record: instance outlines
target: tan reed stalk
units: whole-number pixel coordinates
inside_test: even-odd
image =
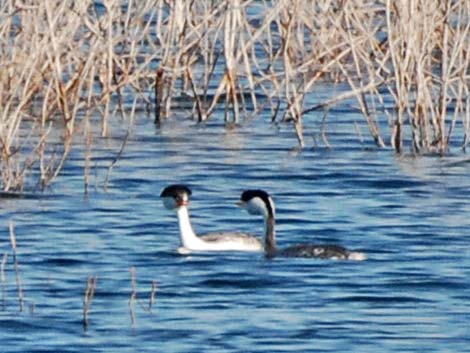
[[[6,252],[3,256],[0,266],[0,276],[2,284],[2,309],[5,310],[6,308],[6,283],[5,268],[7,263],[8,257],[7,253]]]
[[[86,285],[84,293],[83,306],[83,317],[82,321],[85,332],[88,329],[89,325],[89,313],[91,309],[92,302],[94,298],[95,292],[96,290],[98,277],[96,276],[89,276],[87,279]]]
[[[134,119],[135,114],[137,105],[137,98],[135,98],[133,104],[128,121],[128,127],[118,152],[111,162],[108,168],[103,187],[105,191],[108,189],[109,180],[114,167],[121,158],[123,154],[129,138],[131,133],[131,130]],[[123,110],[122,115],[126,120],[126,114]]]
[[[161,123],[161,109],[163,100],[164,84],[163,78],[164,76],[164,70],[160,68],[156,71],[155,88],[154,92],[155,96],[155,102],[154,100],[155,109],[155,116],[154,123],[158,125]]]
[[[224,49],[225,65],[226,67],[224,77],[226,84],[225,92],[226,94],[225,117],[225,123],[229,122],[228,112],[229,110],[229,106],[232,105],[233,122],[238,124],[239,118],[239,105],[237,95],[237,84],[236,80],[237,76],[237,64],[235,61],[235,44],[236,34],[238,31],[237,24],[235,20],[235,11],[240,5],[240,0],[234,0],[232,4],[227,4],[227,7],[224,22]]]
[[[152,283],[150,297],[148,305],[148,311],[151,312],[152,312],[152,308],[155,301],[156,296],[156,292],[158,288],[158,285],[156,281],[152,281]]]
[[[289,118],[293,121],[295,133],[299,143],[300,148],[304,148],[305,144],[303,135],[302,108],[305,93],[304,86],[304,75],[296,70],[297,62],[297,38],[295,35],[295,28],[299,25],[298,21],[298,15],[300,11],[299,7],[300,3],[291,3],[292,7],[286,7],[284,12],[281,16],[279,23],[281,30],[280,32],[283,44],[282,52],[284,75],[284,86],[285,98],[287,102],[287,110],[289,114]]]
[[[13,254],[13,260],[16,277],[17,288],[18,292],[19,310],[21,312],[23,312],[24,308],[24,301],[25,303],[24,296],[22,286],[20,273],[18,260],[17,255],[17,247],[16,238],[14,230],[14,225],[12,221],[10,221],[9,225],[10,237],[10,241]]]
[[[138,293],[137,286],[136,269],[133,265],[130,270],[131,278],[131,287],[132,289],[128,304],[130,313],[131,323],[132,326],[135,326],[136,322],[135,306],[136,302],[144,311],[151,313],[154,303],[155,303],[156,293],[158,286],[156,281],[152,281],[151,290],[148,304],[145,305],[137,299]]]
[[[192,72],[191,72],[188,67],[186,76],[188,80],[195,99],[195,106],[198,118],[197,121],[200,122],[204,121],[207,119],[206,112],[199,94],[198,94],[196,85],[194,81]]]
[[[85,195],[88,195],[88,193],[90,182],[90,174],[92,155],[92,135],[90,129],[90,125],[89,120],[90,119],[86,118],[85,125],[85,142],[86,140],[84,155],[85,153],[84,160],[85,160],[84,167],[84,191]]]
[[[238,32],[240,40],[238,42],[239,51],[243,54],[242,55],[244,70],[243,74],[245,75],[248,83],[248,87],[247,88],[249,92],[253,106],[253,109],[255,113],[258,111],[258,105],[256,95],[255,78],[253,74],[252,64],[250,58],[254,58],[256,55],[253,45],[246,43],[251,41],[251,30],[249,25],[246,21],[247,16],[245,12],[247,7],[245,7],[243,12],[240,6],[235,13],[235,19],[238,24]],[[245,37],[245,33],[248,38],[248,41]],[[245,107],[245,104],[242,106]]]
[[[132,289],[130,298],[128,304],[130,313],[131,323],[132,326],[135,326],[136,322],[135,309],[135,303],[137,296],[137,292],[136,273],[136,269],[133,265],[130,270],[131,276],[131,287]]]
[[[467,90],[466,98],[465,111],[463,121],[464,119],[464,129],[465,127],[464,139],[462,145],[463,150],[465,151],[468,144],[470,140],[469,138],[470,134],[470,94]]]
[[[101,135],[105,138],[108,134],[108,121],[110,106],[110,101],[111,89],[113,73],[113,57],[114,52],[113,48],[114,44],[113,29],[113,19],[115,15],[115,7],[117,6],[115,0],[104,0],[103,3],[105,7],[106,11],[107,20],[106,45],[106,58],[104,63],[103,61],[102,75],[101,79],[102,81],[104,93],[103,98],[105,104],[103,114],[102,120]]]
[[[322,120],[321,127],[320,131],[323,143],[324,143],[327,148],[331,148],[331,144],[329,143],[326,131],[326,123],[328,114],[328,110],[329,109],[325,108],[324,115]]]
[[[165,44],[165,50],[162,61],[163,67],[169,71],[169,75],[165,78],[166,88],[166,93],[164,101],[164,114],[166,118],[170,111],[173,97],[173,93],[177,79],[185,71],[180,69],[183,63],[185,33],[186,29],[186,17],[188,16],[187,7],[190,5],[181,0],[175,0],[173,4],[169,8],[170,13],[169,17],[169,29]]]

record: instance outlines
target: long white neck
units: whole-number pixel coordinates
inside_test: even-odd
[[[179,224],[181,242],[183,247],[190,249],[196,248],[204,242],[199,238],[198,238],[194,232],[190,221],[188,208],[186,206],[182,206],[177,209],[178,222]]]

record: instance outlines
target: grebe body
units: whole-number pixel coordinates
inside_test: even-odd
[[[356,260],[360,261],[366,259],[365,254],[361,252],[351,251],[341,246],[327,244],[323,245],[319,244],[300,244],[282,249],[278,249],[276,244],[275,225],[275,206],[273,201],[269,194],[263,190],[247,190],[242,193],[238,205],[246,210],[251,214],[263,216],[265,221],[265,251],[267,257],[274,257],[278,256],[285,257],[297,257],[344,260]]]
[[[161,193],[161,197],[165,208],[176,211],[178,220],[181,244],[182,246],[178,248],[178,252],[184,254],[190,253],[194,251],[202,252],[207,251],[247,251],[258,252],[263,251],[263,243],[257,238],[251,235],[239,232],[219,232],[209,233],[201,236],[197,236],[193,229],[190,221],[189,210],[188,208],[192,192],[186,185],[171,185],[165,188]]]

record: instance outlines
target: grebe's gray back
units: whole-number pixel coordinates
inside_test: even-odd
[[[238,205],[246,209],[250,214],[261,215],[265,218],[265,252],[268,257],[282,256],[285,257],[299,257],[329,259],[352,260],[366,260],[365,254],[361,252],[351,251],[341,246],[328,244],[322,245],[318,244],[299,244],[283,249],[278,249],[276,244],[275,225],[275,206],[273,201],[269,194],[263,190],[258,189],[256,190],[245,190],[241,195]]]
[[[236,232],[218,232],[206,234],[202,236],[197,236],[193,230],[190,220],[188,207],[190,202],[191,190],[186,185],[178,184],[174,184],[163,189],[160,196],[166,209],[177,211],[180,236],[182,246],[177,250],[181,253],[189,253],[193,251],[263,251],[263,243],[256,237],[248,234]]]

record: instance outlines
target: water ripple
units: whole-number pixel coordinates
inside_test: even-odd
[[[470,218],[468,163],[447,164],[438,158],[395,157],[391,152],[365,149],[347,132],[351,123],[362,119],[346,110],[331,137],[332,147],[293,151],[295,140],[289,127],[267,128],[263,121],[254,121],[229,131],[220,123],[201,125],[173,118],[156,131],[150,119],[139,119],[123,157],[113,169],[106,193],[102,188],[111,159],[108,152],[118,152],[120,139],[102,139],[93,155],[94,191],[84,198],[81,154],[74,155],[51,191],[32,195],[1,194],[3,234],[0,247],[7,257],[0,326],[3,352],[156,352],[279,352],[400,351],[465,352],[470,344],[469,332]],[[267,259],[261,254],[176,254],[180,244],[176,215],[164,209],[158,197],[164,185],[177,182],[189,183],[194,191],[191,207],[192,223],[197,232],[231,230],[263,234],[263,220],[234,207],[243,188],[266,188],[276,201],[278,246],[283,247],[297,243],[334,243],[367,252],[369,260],[358,263],[304,259]],[[25,310],[19,314],[18,292],[7,223],[14,219],[21,282],[25,301]],[[95,274],[99,279],[89,314],[91,323],[85,332],[82,323],[84,293],[87,278]],[[157,285],[151,312],[149,306],[153,282]],[[130,309],[133,302],[135,322],[132,326]],[[131,278],[131,268],[136,269],[135,284]]]

